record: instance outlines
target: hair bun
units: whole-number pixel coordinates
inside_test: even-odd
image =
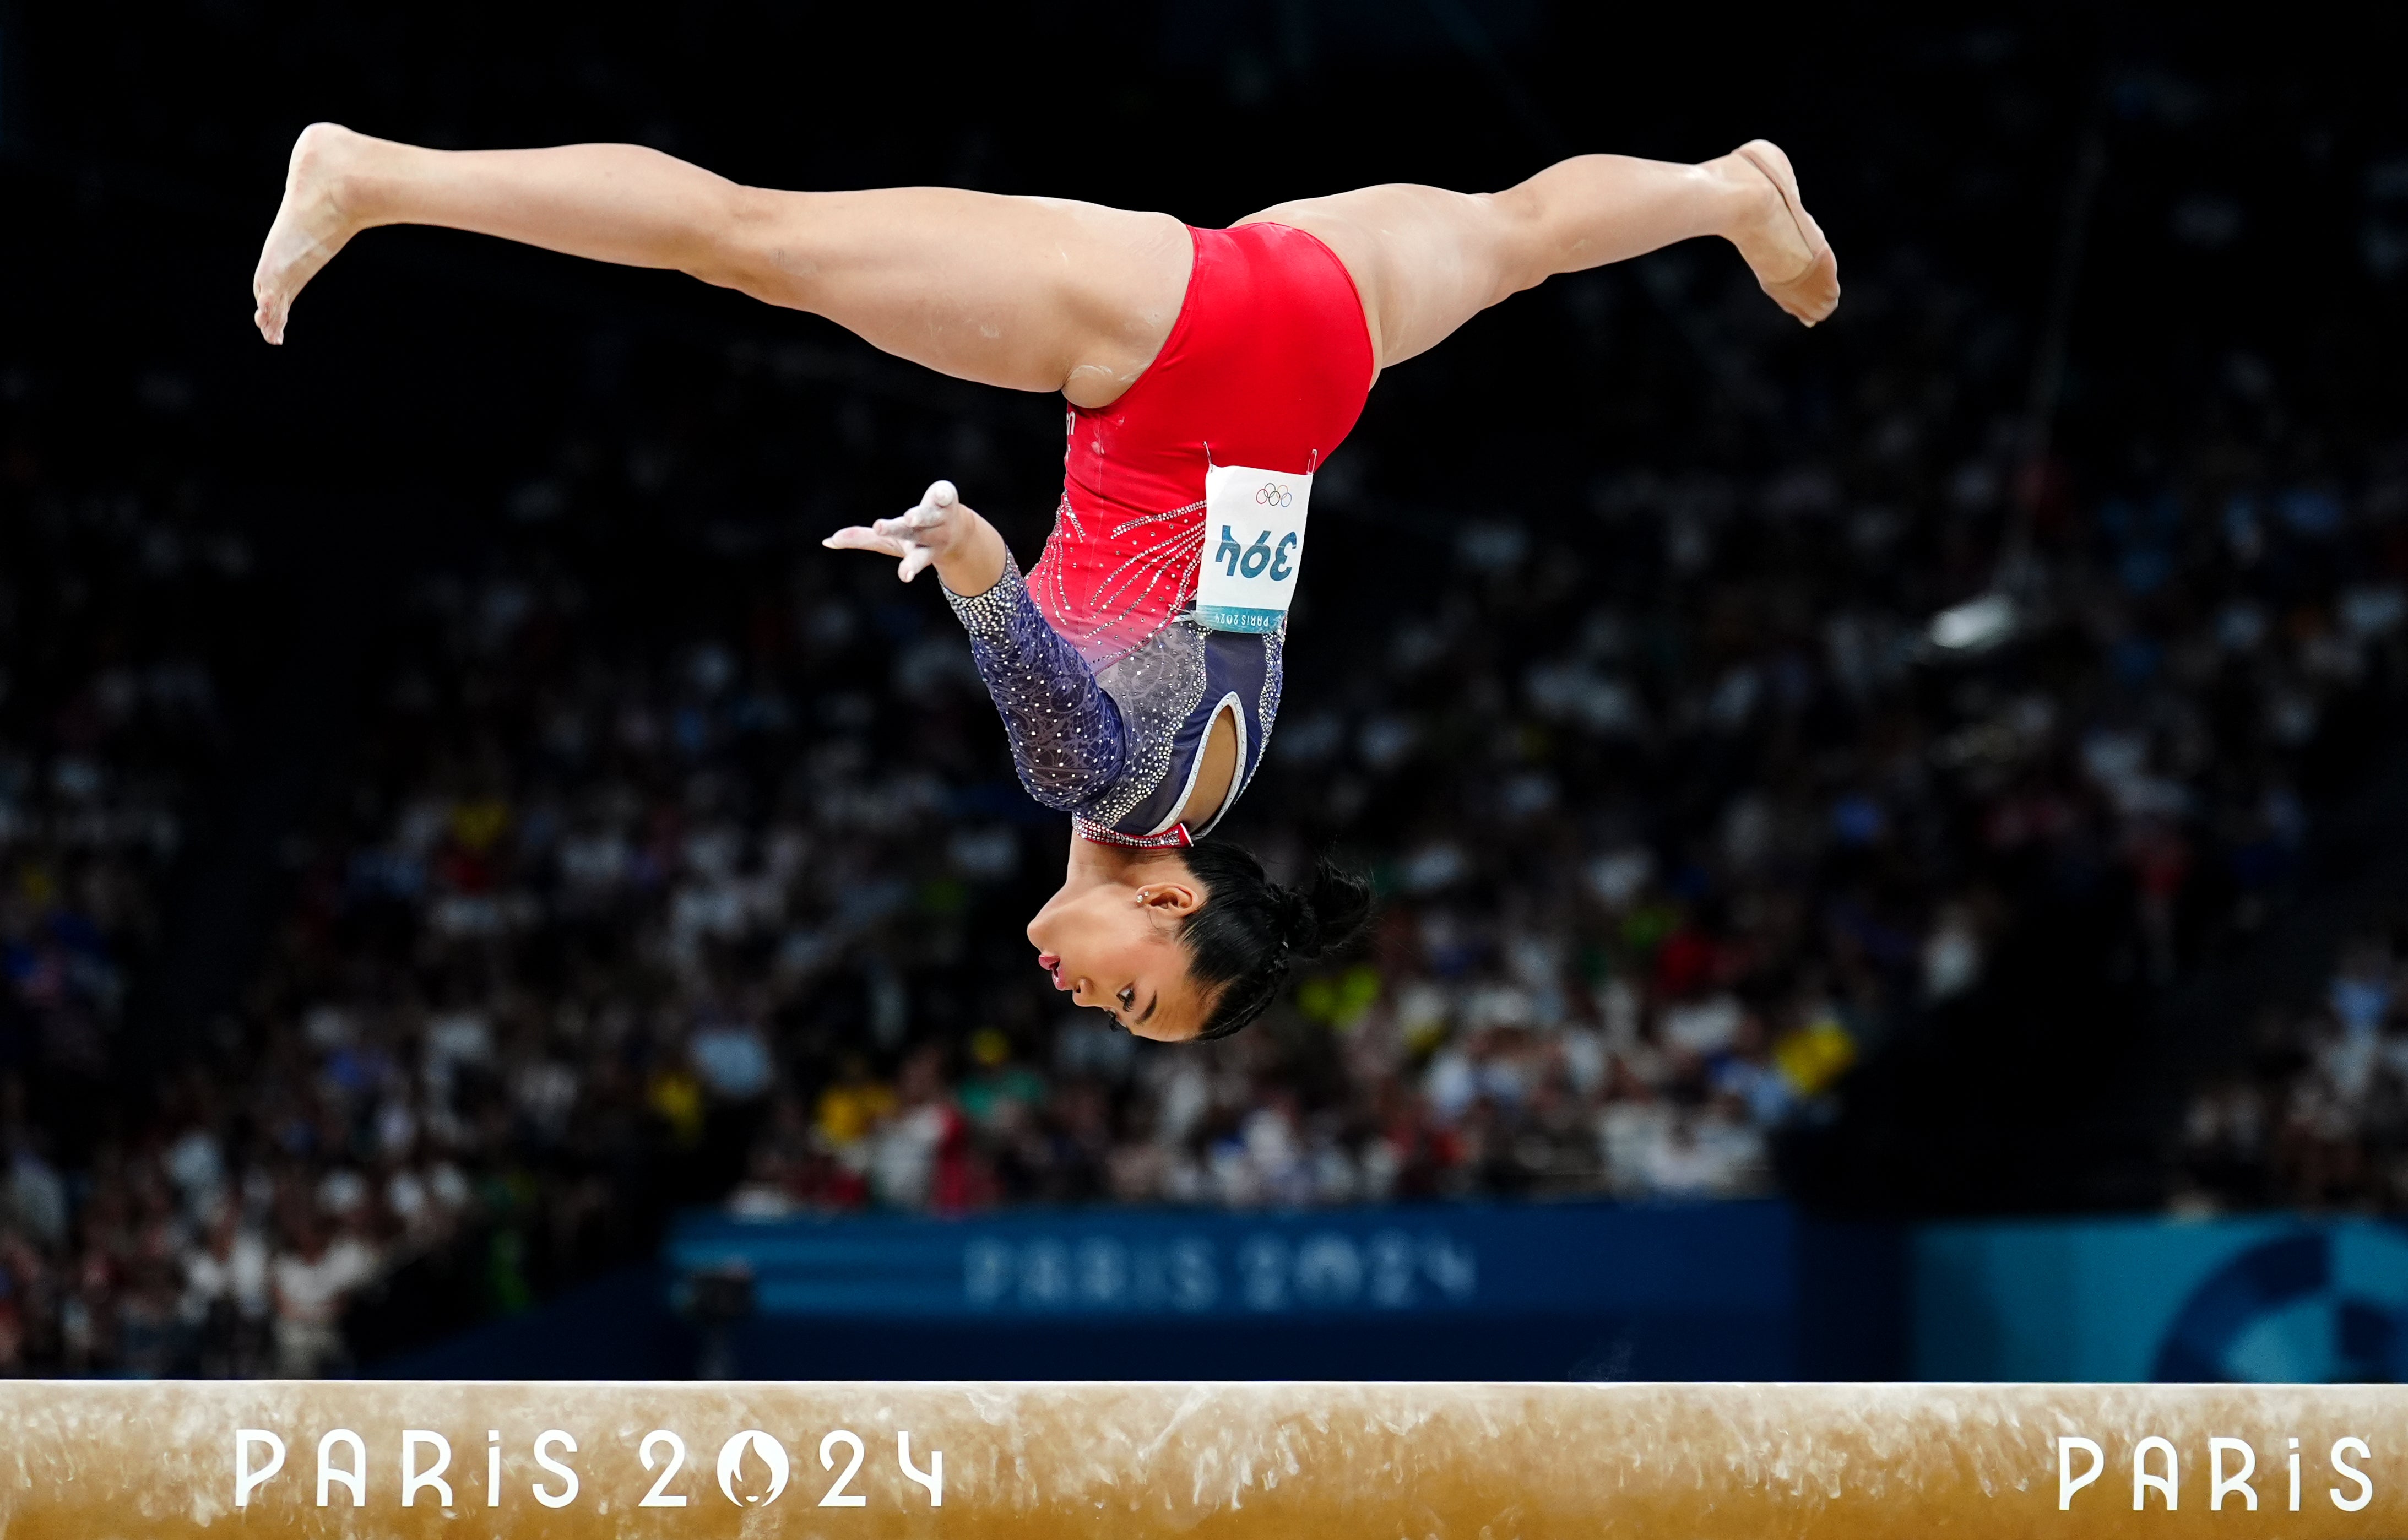
[[[1278,927],[1281,943],[1292,954],[1310,957],[1320,951],[1321,919],[1312,900],[1299,890],[1274,887]]]
[[[1289,892],[1285,897],[1295,906],[1285,930],[1290,952],[1298,957],[1309,958],[1350,943],[1367,928],[1371,905],[1371,887],[1362,877],[1343,871],[1326,858],[1318,861],[1310,892]]]

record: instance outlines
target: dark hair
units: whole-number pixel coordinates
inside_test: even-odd
[[[1308,960],[1352,942],[1365,928],[1371,909],[1371,885],[1363,878],[1320,859],[1310,890],[1287,888],[1269,881],[1254,855],[1226,841],[1190,846],[1181,853],[1190,872],[1210,889],[1203,906],[1186,919],[1180,937],[1190,954],[1190,974],[1204,988],[1221,987],[1196,1042],[1227,1037],[1246,1026],[1269,1006],[1294,960]]]

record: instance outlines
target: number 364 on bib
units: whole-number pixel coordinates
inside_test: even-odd
[[[1208,629],[1262,633],[1279,630],[1292,603],[1301,561],[1312,476],[1232,466],[1213,468],[1207,472],[1206,543],[1198,576],[1196,621]]]

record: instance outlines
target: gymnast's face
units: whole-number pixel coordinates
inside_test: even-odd
[[[1178,938],[1185,919],[1203,905],[1207,890],[1175,858],[1137,862],[1111,875],[1076,872],[1029,923],[1026,935],[1039,951],[1039,963],[1079,1005],[1102,1009],[1135,1035],[1166,1042],[1186,1041],[1200,1030],[1208,1004],[1189,972],[1189,954]]]

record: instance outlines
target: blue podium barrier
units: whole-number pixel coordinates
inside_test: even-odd
[[[1764,1202],[1659,1206],[1587,1203],[1395,1207],[1287,1213],[1092,1210],[1026,1211],[960,1220],[871,1216],[756,1223],[696,1214],[680,1223],[660,1263],[600,1279],[525,1316],[368,1369],[423,1377],[655,1378],[703,1373],[777,1378],[1902,1379],[2059,1382],[2408,1381],[2408,1226],[2375,1219],[2271,1215],[2202,1222],[2147,1217],[1936,1224],[1913,1229],[1832,1225]]]
[[[1399,1207],[1279,1213],[1096,1210],[1019,1212],[963,1220],[874,1216],[750,1222],[720,1216],[692,1216],[673,1233],[666,1259],[687,1281],[742,1278],[751,1308],[725,1322],[725,1371],[758,1377],[1748,1379],[1875,1377],[1899,1369],[1897,1250],[1884,1232],[1819,1227],[1777,1202],[1656,1206],[1584,1203]]]

